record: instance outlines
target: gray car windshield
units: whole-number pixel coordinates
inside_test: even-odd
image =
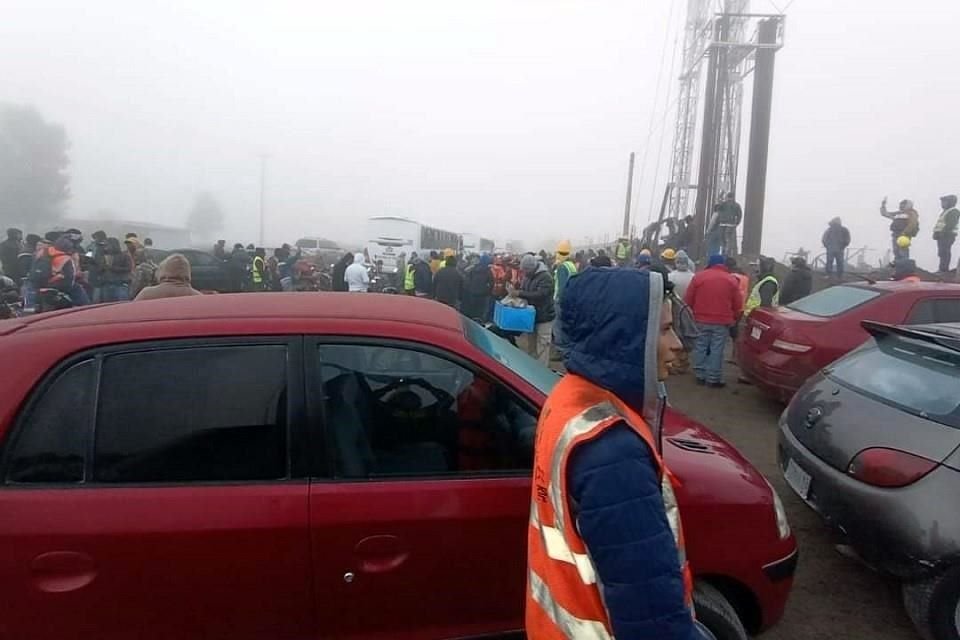
[[[952,427],[960,429],[960,353],[921,341],[889,336],[878,339],[878,343],[860,350],[833,366],[829,373],[831,378],[865,393],[887,404]]]
[[[485,329],[471,320],[464,318],[464,328],[467,339],[475,346],[530,383],[547,396],[560,378],[558,374],[515,347],[505,340]]]
[[[882,292],[862,287],[850,286],[834,286],[820,291],[789,304],[786,308],[820,317],[832,317],[845,312],[869,301],[879,296]]]

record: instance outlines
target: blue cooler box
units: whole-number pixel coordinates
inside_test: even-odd
[[[506,306],[499,302],[495,303],[494,320],[494,324],[501,329],[505,330],[526,333],[534,332],[536,313],[534,307],[530,306],[523,308],[518,308]]]

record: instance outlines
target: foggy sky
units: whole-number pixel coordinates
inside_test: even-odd
[[[0,28],[0,101],[36,105],[47,119],[64,124],[71,139],[72,215],[86,218],[99,209],[114,209],[119,217],[182,225],[196,192],[209,191],[219,198],[228,214],[228,241],[257,241],[260,153],[268,154],[267,245],[316,234],[349,241],[362,241],[367,216],[396,213],[457,231],[536,243],[568,237],[576,243],[620,231],[628,152],[648,153],[635,199],[637,226],[644,225],[667,180],[674,116],[662,114],[677,90],[668,68],[685,2],[672,0],[547,0],[287,2],[61,2],[6,0]],[[886,249],[889,233],[877,210],[882,197],[914,199],[922,217],[918,256],[923,266],[934,267],[935,244],[930,238],[941,195],[960,191],[954,148],[960,147],[960,88],[955,80],[958,51],[951,27],[959,22],[960,4],[954,0],[923,0],[908,5],[890,0],[796,0],[787,13],[786,46],[777,57],[764,251],[777,257],[800,245],[816,249],[827,220],[839,214],[853,231],[855,245]],[[753,0],[754,11],[772,11],[772,2]],[[742,200],[747,160],[742,157],[739,195]]]

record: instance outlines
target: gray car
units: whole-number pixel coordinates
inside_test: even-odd
[[[901,579],[907,611],[925,637],[946,640],[960,640],[960,324],[901,327],[865,322],[863,326],[874,336],[868,343],[811,378],[798,392],[780,419],[778,457],[786,482],[810,506],[843,535],[866,563]]]

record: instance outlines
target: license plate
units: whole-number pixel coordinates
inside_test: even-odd
[[[790,486],[802,499],[807,500],[811,482],[811,476],[802,469],[793,460],[789,460],[784,475],[785,479]]]
[[[759,341],[762,335],[762,328],[755,326],[751,328],[751,333],[750,335],[752,339]]]

